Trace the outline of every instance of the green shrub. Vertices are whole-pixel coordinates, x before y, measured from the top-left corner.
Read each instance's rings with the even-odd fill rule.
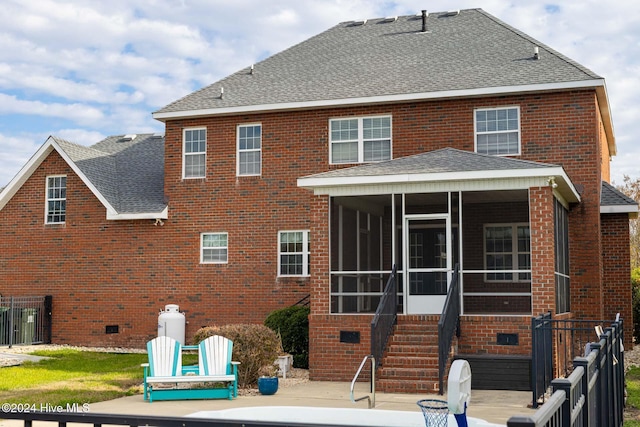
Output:
[[[632,298],[633,330],[633,335],[636,340],[636,343],[640,342],[640,268],[633,269],[631,274],[632,290]]]
[[[304,306],[292,306],[286,308],[275,310],[269,314],[264,323],[267,326],[279,334],[281,338],[283,350],[293,356],[293,367],[308,369],[309,363],[309,329],[308,316],[310,312],[309,308]]]
[[[217,335],[223,336],[233,341],[233,360],[240,362],[238,369],[238,382],[240,387],[250,387],[255,385],[263,367],[273,365],[280,351],[280,341],[276,333],[264,325],[248,324],[231,324],[231,325],[203,327],[194,334],[193,342],[196,344],[210,336]]]

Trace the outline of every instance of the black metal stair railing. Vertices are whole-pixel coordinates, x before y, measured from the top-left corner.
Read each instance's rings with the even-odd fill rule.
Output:
[[[454,335],[460,337],[460,297],[459,268],[458,264],[456,264],[441,316],[438,322],[438,347],[439,369],[439,394],[443,396],[444,390],[444,374],[448,362],[450,350],[453,340]]]
[[[373,355],[377,368],[381,363],[383,354],[397,320],[397,272],[395,264],[388,280],[376,311],[371,323],[371,354]]]

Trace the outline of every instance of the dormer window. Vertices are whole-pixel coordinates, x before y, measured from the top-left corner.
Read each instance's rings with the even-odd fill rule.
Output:
[[[520,154],[520,132],[519,107],[505,107],[501,108],[476,109],[474,119],[476,153],[485,154],[503,156]]]
[[[47,176],[46,201],[46,224],[60,224],[65,223],[66,217],[66,176]]]

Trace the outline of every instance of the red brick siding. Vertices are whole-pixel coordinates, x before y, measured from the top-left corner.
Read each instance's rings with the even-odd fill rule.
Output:
[[[309,318],[310,330],[309,340],[310,344],[310,379],[316,380],[351,381],[363,358],[370,353],[370,323],[373,315],[325,315],[312,313]],[[340,331],[354,331],[360,333],[360,343],[340,343]]]
[[[164,225],[155,227],[152,221],[106,221],[104,208],[56,154],[49,158],[0,212],[0,262],[5,276],[0,293],[9,294],[54,294],[54,341],[101,345],[141,344],[156,333],[157,312],[167,303],[176,303],[187,313],[187,337],[202,325],[237,322],[261,322],[271,310],[291,304],[311,292],[313,326],[319,325],[316,317],[329,313],[328,199],[296,187],[296,178],[338,167],[328,165],[328,119],[353,115],[391,114],[393,118],[393,148],[394,158],[445,147],[473,150],[473,108],[513,105],[521,106],[522,154],[519,158],[563,165],[573,182],[582,188],[582,203],[571,210],[572,274],[572,305],[583,315],[593,315],[584,308],[599,300],[601,277],[598,209],[601,166],[598,121],[594,90],[550,94],[452,100],[307,111],[249,114],[236,116],[173,120],[166,125],[165,190],[169,203],[169,218]],[[277,278],[277,231],[310,228],[312,245],[312,278],[287,279]],[[236,177],[236,125],[247,123],[263,123],[262,176],[258,177]],[[207,126],[207,178],[182,180],[182,128]],[[69,190],[67,225],[44,227],[44,178],[47,173],[67,173]],[[199,237],[201,232],[227,232],[229,236],[229,264],[218,265],[199,264]],[[313,364],[329,356],[334,349],[314,344]],[[105,335],[104,325],[120,324],[121,334]],[[539,200],[552,206],[549,194]],[[349,315],[334,320],[348,324]],[[548,262],[542,253],[539,262]],[[312,331],[314,338],[323,331]]]
[[[629,220],[627,214],[603,214],[602,219],[603,269],[603,319],[614,319],[618,312],[624,320],[625,326],[625,345],[630,346],[632,342],[633,330],[632,295],[630,280],[631,263],[630,258],[630,248],[627,238],[629,234]]]
[[[468,316],[466,315],[461,317],[461,336],[458,340],[457,354],[488,354],[511,355],[531,355],[531,317],[527,316]],[[497,333],[514,334],[518,334],[518,345],[497,345]]]
[[[555,264],[553,195],[550,187],[538,187],[530,189],[529,203],[530,215],[531,255],[532,281],[532,303],[533,315],[537,316],[550,311],[555,314],[556,310],[555,295]]]

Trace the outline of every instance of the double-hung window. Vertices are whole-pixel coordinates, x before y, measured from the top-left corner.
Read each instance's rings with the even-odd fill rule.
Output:
[[[185,129],[183,132],[183,178],[205,178],[206,170],[206,128],[198,128],[196,129]]]
[[[201,233],[201,263],[213,263],[222,264],[228,262],[228,233]]]
[[[484,230],[485,254],[485,269],[491,271],[497,272],[487,272],[485,278],[487,282],[526,282],[531,280],[530,228],[528,224],[501,224],[499,225],[485,225]],[[506,272],[499,272],[502,270]]]
[[[474,118],[476,151],[477,153],[493,155],[520,155],[520,120],[519,107],[506,107],[504,108],[476,109]]]
[[[65,223],[66,217],[66,176],[48,176],[46,183],[46,223],[48,224]]]
[[[280,231],[278,237],[278,276],[309,276],[310,256],[309,230],[300,230],[298,231]]]
[[[260,124],[253,124],[249,125],[240,125],[237,129],[237,176],[253,176],[261,174],[261,145],[262,133]]]
[[[374,162],[391,159],[391,116],[374,117],[348,118],[330,120],[330,160],[331,164]]]

